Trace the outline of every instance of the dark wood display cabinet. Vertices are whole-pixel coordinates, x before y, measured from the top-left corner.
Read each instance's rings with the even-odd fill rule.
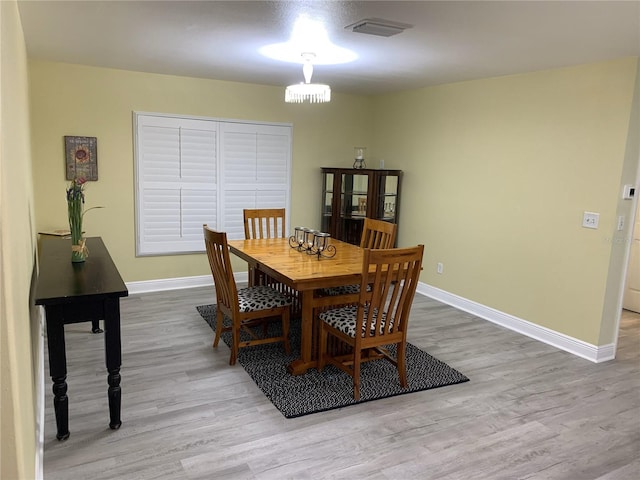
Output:
[[[359,244],[365,217],[387,221],[393,223],[398,223],[398,217],[402,171],[398,170],[335,168],[323,167],[322,207],[321,230],[328,233],[334,238],[354,244]]]

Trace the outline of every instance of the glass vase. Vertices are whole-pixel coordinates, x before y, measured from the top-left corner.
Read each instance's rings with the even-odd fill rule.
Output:
[[[82,233],[82,199],[79,195],[77,198],[72,198],[68,199],[68,217],[72,243],[71,247],[72,255],[72,262],[75,263],[84,262],[86,258],[86,250]]]

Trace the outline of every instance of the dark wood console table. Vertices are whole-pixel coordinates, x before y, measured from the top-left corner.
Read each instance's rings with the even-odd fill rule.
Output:
[[[64,324],[104,320],[105,356],[108,375],[108,399],[111,429],[118,429],[121,424],[120,414],[121,406],[120,370],[121,362],[120,313],[119,299],[128,295],[128,291],[101,238],[93,237],[87,239],[88,257],[84,263],[71,263],[71,243],[69,239],[43,237],[40,244],[39,271],[35,300],[35,304],[45,306],[50,375],[53,382],[54,404],[58,441],[69,438],[66,355],[64,329]]]

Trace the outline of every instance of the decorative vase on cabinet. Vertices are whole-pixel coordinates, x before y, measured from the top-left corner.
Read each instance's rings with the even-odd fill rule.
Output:
[[[359,244],[365,217],[387,221],[393,223],[398,223],[398,216],[402,171],[398,170],[338,168],[323,167],[322,172],[323,177],[321,231],[330,233],[332,237],[353,244]]]

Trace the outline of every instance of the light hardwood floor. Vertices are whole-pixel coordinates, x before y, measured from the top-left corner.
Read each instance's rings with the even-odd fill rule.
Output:
[[[640,477],[640,315],[624,312],[616,360],[596,365],[417,294],[411,316],[408,340],[467,375],[471,382],[387,399],[293,419],[285,419],[255,385],[240,365],[228,366],[229,350],[222,342],[217,351],[211,348],[213,333],[194,308],[213,301],[212,287],[131,296],[122,300],[122,428],[114,432],[108,428],[107,388],[102,335],[90,334],[90,323],[66,325],[71,438],[64,442],[56,441],[50,381],[46,393],[44,469],[45,479],[322,479],[565,479],[632,480]]]

